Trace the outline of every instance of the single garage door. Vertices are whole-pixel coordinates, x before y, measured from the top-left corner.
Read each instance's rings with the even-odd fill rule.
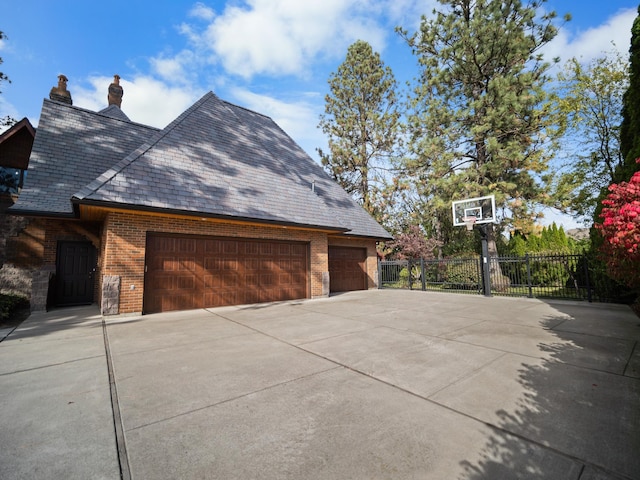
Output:
[[[366,259],[367,257],[366,248],[358,248],[330,246],[328,254],[329,261],[330,289],[331,292],[341,292],[367,289]]]
[[[209,237],[182,236],[163,234],[149,234],[147,238],[144,301],[144,313],[168,311],[308,298],[308,244],[302,243]]]

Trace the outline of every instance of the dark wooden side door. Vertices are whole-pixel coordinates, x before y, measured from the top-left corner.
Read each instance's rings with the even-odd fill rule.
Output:
[[[365,248],[361,248],[330,246],[328,252],[330,283],[330,292],[341,292],[367,289],[366,258],[367,254]]]
[[[96,264],[96,249],[90,242],[68,241],[62,241],[58,242],[56,277],[56,287],[55,304],[59,306],[65,306],[89,304],[93,303],[94,297],[94,276]]]

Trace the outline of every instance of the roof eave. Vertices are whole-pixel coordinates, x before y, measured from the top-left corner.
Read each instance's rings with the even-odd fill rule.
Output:
[[[340,236],[343,238],[356,239],[366,239],[380,241],[389,241],[394,240],[394,237],[389,234],[388,236],[376,235],[354,234],[347,232]]]
[[[308,224],[278,220],[274,220],[234,215],[217,214],[159,207],[153,207],[141,205],[125,204],[95,200],[74,198],[71,199],[74,206],[74,210],[78,210],[79,206],[83,205],[97,207],[102,207],[106,209],[142,212],[207,219],[226,220],[235,222],[265,224],[263,225],[319,230],[334,233],[345,233],[350,230],[347,228]]]
[[[58,212],[37,210],[23,209],[16,208],[10,207],[4,212],[7,214],[17,216],[39,217],[43,218],[66,219],[78,219],[78,214],[71,212]]]

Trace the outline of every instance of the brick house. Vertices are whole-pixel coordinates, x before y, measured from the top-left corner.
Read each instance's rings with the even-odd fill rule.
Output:
[[[221,100],[210,91],[162,130],[130,121],[120,108],[123,93],[116,75],[108,91],[108,108],[95,112],[73,106],[62,75],[44,103],[30,158],[27,178],[18,200],[7,212],[29,219],[21,234],[10,239],[13,262],[35,265],[31,297],[33,309],[98,302],[103,314],[144,313],[325,296],[331,292],[373,288],[376,283],[376,242],[392,237],[315,163],[297,144],[268,117]]]

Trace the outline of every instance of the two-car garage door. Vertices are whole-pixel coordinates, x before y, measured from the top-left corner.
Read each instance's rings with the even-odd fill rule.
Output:
[[[297,299],[309,297],[309,261],[308,244],[304,243],[209,237],[183,236],[164,234],[149,234],[147,238],[144,301],[144,313],[168,311]]]

